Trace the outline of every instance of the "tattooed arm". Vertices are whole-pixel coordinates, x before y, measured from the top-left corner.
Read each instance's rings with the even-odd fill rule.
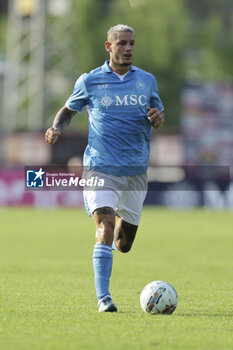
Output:
[[[64,129],[67,125],[68,126],[72,118],[76,112],[72,110],[71,110],[65,106],[61,108],[56,115],[53,122],[53,126],[46,131],[45,136],[45,141],[51,144],[54,144],[57,140],[61,133]]]

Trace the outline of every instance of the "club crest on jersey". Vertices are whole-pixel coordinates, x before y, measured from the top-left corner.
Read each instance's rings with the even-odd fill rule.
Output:
[[[113,97],[111,97],[105,94],[105,95],[100,98],[100,102],[103,107],[108,108],[113,104],[116,106],[134,106],[138,104],[142,106],[145,106],[147,102],[147,99],[145,95],[139,95],[139,96],[135,94],[127,95],[122,96],[116,95]],[[114,101],[114,97],[115,99],[115,104]]]
[[[145,87],[145,86],[144,82],[140,81],[137,81],[136,83],[136,87],[139,89],[144,89]]]

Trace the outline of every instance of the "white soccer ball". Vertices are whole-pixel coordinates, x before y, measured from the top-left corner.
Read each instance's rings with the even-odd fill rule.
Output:
[[[166,282],[162,281],[153,281],[146,285],[142,291],[140,297],[140,303],[142,308],[144,312],[151,314],[172,314],[175,310],[178,304],[178,296],[176,291],[174,287],[170,284]]]

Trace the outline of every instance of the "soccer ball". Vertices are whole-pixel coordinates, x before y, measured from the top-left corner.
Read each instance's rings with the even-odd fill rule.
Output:
[[[140,297],[140,303],[143,310],[145,312],[153,315],[158,314],[172,314],[175,310],[177,306],[178,302],[178,296],[176,291],[172,285],[166,282],[162,281],[153,281],[146,285],[142,291]]]

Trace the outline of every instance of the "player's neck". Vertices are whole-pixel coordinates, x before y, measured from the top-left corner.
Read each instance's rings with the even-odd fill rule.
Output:
[[[127,73],[130,69],[130,65],[125,66],[119,65],[117,65],[110,61],[109,66],[113,72],[117,73],[118,74],[123,75]]]

